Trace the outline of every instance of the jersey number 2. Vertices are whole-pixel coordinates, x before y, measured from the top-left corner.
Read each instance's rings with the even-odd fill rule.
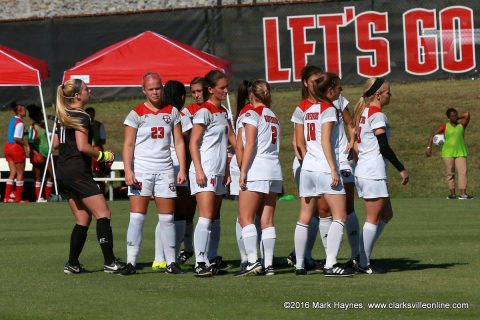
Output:
[[[164,127],[152,127],[151,130],[151,138],[154,139],[160,139],[164,138]]]

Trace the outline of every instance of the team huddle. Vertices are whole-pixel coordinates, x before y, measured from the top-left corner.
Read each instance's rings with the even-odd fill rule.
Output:
[[[184,107],[186,95],[185,85],[177,81],[169,81],[163,86],[161,76],[152,71],[142,77],[142,88],[147,100],[132,109],[124,121],[123,159],[130,203],[130,219],[127,232],[127,260],[125,264],[115,257],[110,222],[111,213],[91,173],[91,157],[108,164],[114,160],[113,152],[94,149],[88,142],[89,116],[83,110],[89,99],[89,88],[79,79],[67,80],[57,90],[57,114],[59,125],[54,141],[54,146],[59,146],[58,177],[76,221],[71,235],[69,259],[64,267],[64,273],[73,274],[85,271],[79,261],[93,215],[97,221],[97,237],[104,256],[104,271],[126,276],[134,274],[143,239],[144,224],[150,201],[154,199],[158,216],[158,223],[155,230],[155,255],[151,270],[175,274],[185,273],[180,266],[193,256],[195,260],[193,271],[197,277],[210,277],[219,273],[226,266],[218,252],[221,231],[220,216],[222,199],[229,185],[230,194],[238,196],[238,218],[236,222],[236,235],[241,263],[236,276],[275,275],[274,254],[276,238],[274,219],[277,198],[282,192],[283,175],[279,159],[281,126],[273,108],[269,83],[260,79],[241,82],[238,89],[235,123],[232,114],[221,104],[227,99],[228,87],[227,75],[218,70],[212,70],[203,77],[195,77],[189,85],[194,104]],[[349,277],[357,272],[371,274],[384,272],[369,261],[374,245],[393,214],[387,187],[386,164],[387,159],[399,172],[404,184],[408,183],[409,174],[388,144],[389,126],[381,107],[388,105],[391,96],[389,83],[381,78],[368,79],[352,116],[348,109],[348,101],[343,97],[340,77],[308,64],[302,71],[302,100],[294,110],[291,120],[294,126],[294,174],[301,199],[301,206],[294,236],[294,248],[288,259],[300,277],[312,269],[330,277]],[[354,190],[355,186],[366,207],[366,221],[361,231],[354,207]],[[337,262],[345,226],[352,257],[345,265]],[[322,262],[312,259],[312,250],[319,230],[327,259]],[[192,226],[196,207],[199,215],[197,225]]]

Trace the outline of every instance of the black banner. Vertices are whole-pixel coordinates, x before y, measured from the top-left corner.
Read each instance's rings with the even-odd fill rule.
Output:
[[[371,76],[384,76],[393,81],[407,81],[433,79],[478,77],[477,64],[480,60],[480,28],[479,24],[480,4],[478,0],[455,1],[376,1],[357,1],[192,9],[147,13],[9,22],[0,23],[0,44],[49,62],[51,78],[43,85],[46,98],[50,102],[55,85],[60,83],[63,73],[76,62],[110,45],[148,30],[158,33],[232,61],[234,76],[232,86],[242,79],[264,78],[277,85],[290,86],[299,81],[299,72],[306,62],[316,64],[341,75],[345,83],[358,83]],[[120,97],[123,91],[118,88],[95,93],[96,97]],[[13,91],[2,88],[0,92],[0,106],[13,100]],[[30,95],[24,88],[22,96]]]

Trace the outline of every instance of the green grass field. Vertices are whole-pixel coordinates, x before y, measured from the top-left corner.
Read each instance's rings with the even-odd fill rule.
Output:
[[[238,268],[231,269],[228,274],[206,279],[196,279],[191,272],[184,275],[172,275],[152,273],[149,267],[153,258],[153,233],[157,219],[152,206],[145,227],[145,236],[139,263],[139,274],[127,278],[101,272],[102,263],[101,252],[96,242],[95,227],[91,228],[81,261],[92,273],[77,275],[63,275],[62,268],[68,255],[70,233],[74,222],[66,203],[30,204],[2,204],[0,216],[0,319],[229,319],[303,319],[309,317],[329,319],[479,319],[480,281],[477,272],[480,266],[480,256],[478,238],[480,227],[478,216],[480,206],[478,200],[462,201],[414,198],[393,200],[395,217],[385,230],[374,251],[375,263],[389,271],[384,275],[357,275],[350,279],[327,278],[319,274],[310,274],[305,277],[296,277],[289,268],[278,269],[274,277],[234,278],[233,274]],[[286,257],[293,244],[293,233],[298,212],[299,201],[279,201],[276,218],[277,232],[276,257]],[[219,252],[227,260],[238,263],[234,226],[237,202],[225,200],[222,212],[222,239]],[[121,258],[126,259],[125,239],[129,207],[127,201],[111,202],[116,254]],[[422,302],[467,303],[469,309],[370,309],[367,303],[404,303]],[[361,310],[313,309],[314,302],[329,303],[355,303],[364,305]],[[284,302],[309,302],[309,309],[284,309]],[[345,238],[340,255],[341,262],[349,258],[348,242]],[[319,239],[315,248],[314,257],[323,258]],[[363,225],[363,205],[357,200],[356,208]]]
[[[393,83],[391,104],[384,109],[392,128],[391,145],[411,175],[410,184],[404,187],[399,184],[400,178],[395,169],[390,168],[390,193],[395,197],[443,198],[449,193],[444,178],[444,165],[440,156],[440,148],[434,150],[435,157],[428,159],[423,155],[429,134],[444,121],[446,108],[455,107],[459,112],[470,111],[472,120],[466,132],[466,142],[469,149],[469,181],[468,192],[475,196],[478,192],[480,184],[480,163],[479,150],[480,132],[478,128],[478,119],[480,119],[479,97],[479,81],[465,80],[442,80],[438,81],[404,83]],[[300,100],[299,89],[273,92],[273,109],[281,121],[281,161],[284,174],[284,185],[286,193],[296,194],[291,171],[293,155],[291,144],[293,127],[290,119],[294,109]],[[117,154],[121,155],[123,140],[123,121],[132,107],[142,102],[142,99],[101,102],[95,101],[95,91],[93,91],[90,105],[96,108],[98,120],[104,122],[107,132],[107,146]],[[361,93],[361,86],[344,86],[343,95],[352,102],[349,106],[351,113]],[[0,135],[6,140],[6,128],[11,114],[11,110],[0,111]],[[3,142],[0,146],[0,154],[3,158]],[[47,112],[52,113],[54,108],[49,108]],[[235,104],[232,100],[232,108],[235,109]],[[28,117],[25,122],[30,123]]]

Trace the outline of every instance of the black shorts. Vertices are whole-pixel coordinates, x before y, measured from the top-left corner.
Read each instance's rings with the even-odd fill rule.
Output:
[[[77,199],[81,199],[96,195],[101,195],[102,193],[99,187],[95,181],[91,178],[83,177],[84,178],[68,179],[63,179],[59,180],[59,185],[61,194],[65,196],[68,199],[74,198]]]

